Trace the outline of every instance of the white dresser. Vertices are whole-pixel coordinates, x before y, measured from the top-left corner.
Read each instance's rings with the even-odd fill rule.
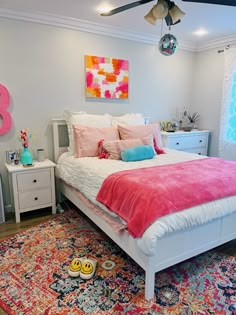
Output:
[[[11,165],[5,164],[8,172],[9,178],[11,197],[12,203],[14,204],[15,210],[16,222],[20,222],[20,213],[48,207],[52,207],[52,213],[55,214],[56,212],[55,189],[55,183],[54,172],[55,164],[49,160],[46,160],[42,162],[33,161],[33,167],[24,167],[21,165]]]
[[[161,133],[163,145],[165,147],[172,149],[183,151],[194,153],[201,155],[207,155],[208,151],[208,147],[209,131],[207,130],[196,130],[188,132],[183,131],[169,132],[162,131]]]

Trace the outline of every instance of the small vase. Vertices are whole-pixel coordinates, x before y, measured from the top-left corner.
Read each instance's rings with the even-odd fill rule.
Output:
[[[26,165],[32,165],[33,158],[32,160],[32,155],[27,147],[24,147],[24,149],[21,155],[21,164]]]

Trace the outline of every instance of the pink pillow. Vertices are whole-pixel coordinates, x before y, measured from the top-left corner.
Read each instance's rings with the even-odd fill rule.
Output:
[[[138,146],[143,145],[148,145],[153,147],[153,138],[154,137],[150,136],[149,137],[145,137],[137,139],[120,140],[112,141],[103,141],[102,146],[101,155],[98,157],[103,158],[107,158],[111,159],[120,160],[121,158],[121,152],[124,150]],[[100,141],[98,145],[101,145]]]
[[[160,154],[160,149],[162,149],[162,141],[161,136],[160,125],[161,124],[158,123],[154,124],[130,126],[126,126],[122,125],[123,126],[118,125],[119,135],[120,133],[120,138],[123,140],[141,138],[146,137],[151,135],[153,138],[153,143],[155,150],[157,154]]]
[[[98,156],[98,142],[102,139],[109,141],[118,140],[119,136],[118,129],[115,127],[98,128],[94,127],[78,125],[73,125],[74,136],[75,152],[75,156],[76,158],[85,157],[91,157]]]

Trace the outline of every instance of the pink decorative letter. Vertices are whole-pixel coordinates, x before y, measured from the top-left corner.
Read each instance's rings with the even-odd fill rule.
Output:
[[[10,102],[10,98],[8,90],[1,84],[0,85],[0,115],[2,119],[2,127],[0,127],[0,135],[2,135],[6,133],[11,129],[12,123],[12,119],[10,113],[5,109],[9,106]]]

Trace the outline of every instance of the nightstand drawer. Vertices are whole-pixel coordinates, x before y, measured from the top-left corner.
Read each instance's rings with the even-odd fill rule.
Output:
[[[172,149],[182,150],[185,149],[195,148],[202,147],[206,147],[208,139],[208,135],[204,134],[205,135],[194,135],[192,134],[188,136],[176,137],[172,137],[169,139],[168,140],[168,147]]]
[[[46,189],[33,190],[19,193],[19,203],[20,209],[24,209],[25,208],[41,206],[41,205],[48,204],[52,202],[52,193],[50,188]]]
[[[32,189],[45,187],[49,187],[51,182],[50,174],[50,170],[43,170],[45,171],[35,172],[30,172],[23,174],[17,174],[17,181],[18,191],[22,191]]]

